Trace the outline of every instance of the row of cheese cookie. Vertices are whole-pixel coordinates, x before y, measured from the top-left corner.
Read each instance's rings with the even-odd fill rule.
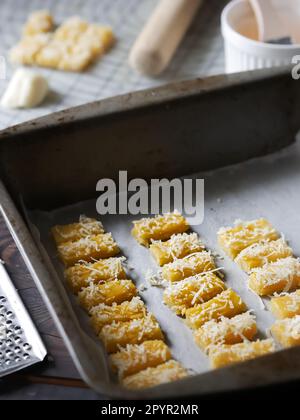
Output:
[[[187,221],[181,214],[175,212],[152,218],[147,218],[134,222],[133,235],[141,245],[149,246],[151,254],[161,267],[161,278],[169,283],[164,292],[163,302],[179,315],[185,317],[188,325],[195,330],[194,335],[196,343],[204,350],[208,352],[213,367],[220,367],[233,362],[245,360],[274,350],[274,344],[271,339],[253,343],[243,343],[244,339],[251,340],[255,335],[257,331],[255,319],[247,310],[246,306],[240,297],[231,289],[226,289],[225,284],[218,275],[218,271],[211,253],[206,250],[196,233],[185,233],[189,228]]]
[[[248,222],[237,222],[234,227],[222,228],[218,234],[219,244],[223,249],[243,270],[249,274],[249,287],[256,293],[261,296],[268,296],[280,293],[283,295],[271,297],[270,306],[271,311],[276,318],[279,318],[271,328],[272,334],[279,343],[284,346],[300,345],[300,290],[294,292],[289,294],[287,292],[300,286],[300,259],[293,257],[293,250],[266,219],[259,219]]]
[[[141,388],[182,378],[187,375],[186,370],[177,362],[171,358],[171,353],[168,347],[164,342],[164,337],[159,325],[154,316],[148,313],[145,304],[137,295],[137,289],[133,282],[127,278],[126,271],[123,264],[125,257],[115,257],[119,252],[119,248],[113,239],[111,233],[105,233],[101,223],[93,219],[81,217],[79,222],[66,225],[59,225],[52,228],[52,233],[58,248],[58,253],[65,266],[65,277],[72,291],[77,294],[80,304],[88,313],[95,331],[110,355],[110,362],[113,369],[118,375],[122,383],[129,388]]]

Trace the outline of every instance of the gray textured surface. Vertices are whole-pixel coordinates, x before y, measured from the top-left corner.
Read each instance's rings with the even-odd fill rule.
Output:
[[[71,15],[79,15],[91,21],[107,24],[112,26],[118,38],[118,42],[114,49],[95,65],[86,72],[82,74],[65,73],[52,70],[40,69],[47,76],[52,91],[47,100],[41,107],[30,110],[8,110],[0,109],[0,129],[56,111],[113,95],[159,85],[167,82],[223,72],[223,45],[219,29],[219,18],[222,8],[226,1],[214,0],[205,1],[187,36],[181,45],[172,63],[166,72],[158,78],[152,79],[140,76],[132,71],[127,63],[127,59],[129,50],[158,0],[70,0],[66,1],[56,0],[2,0],[0,6],[0,56],[7,58],[8,50],[19,40],[21,28],[30,12],[42,8],[49,8],[59,23]],[[14,70],[7,59],[7,74],[5,80],[0,80],[0,96],[3,92]]]

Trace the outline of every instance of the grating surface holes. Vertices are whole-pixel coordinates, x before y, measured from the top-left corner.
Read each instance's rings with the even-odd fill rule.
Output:
[[[0,296],[0,372],[10,367],[28,362],[32,357],[31,353],[32,347],[27,341],[21,326],[19,325],[15,315],[9,306],[9,304],[5,296]]]

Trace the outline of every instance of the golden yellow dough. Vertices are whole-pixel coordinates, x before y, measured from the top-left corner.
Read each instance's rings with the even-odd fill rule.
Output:
[[[242,251],[239,254],[234,261],[246,272],[250,272],[254,268],[261,267],[268,263],[277,261],[279,259],[285,258],[293,255],[293,251],[287,244],[283,238],[273,241],[267,241],[256,243],[246,248]]]
[[[296,315],[300,315],[300,290],[296,290],[295,292],[278,296],[272,298],[270,302],[270,309],[274,316],[279,319],[290,318],[294,317]]]
[[[19,43],[10,50],[9,55],[11,62],[15,64],[32,65],[36,64],[36,58],[40,51],[49,43],[51,38],[49,34],[44,33],[40,33],[35,35],[26,37],[22,39]]]
[[[297,288],[300,284],[300,260],[292,257],[288,257],[268,264],[260,268],[253,269],[249,277],[249,287],[256,293],[261,296],[271,295],[275,293],[285,292]]]
[[[161,274],[163,279],[172,282],[179,281],[184,279],[188,277],[194,276],[198,274],[207,272],[216,269],[215,263],[213,258],[210,252],[206,251],[202,251],[188,256],[182,259],[175,260],[174,262],[164,265],[162,268]]]
[[[146,316],[147,310],[145,305],[143,301],[138,297],[134,297],[129,301],[125,301],[120,304],[113,303],[112,305],[107,305],[102,303],[94,307],[90,310],[91,320],[92,325],[97,334],[99,334],[104,325],[112,324],[114,322],[124,322],[142,318]]]
[[[176,212],[168,213],[151,218],[144,218],[140,220],[133,222],[134,226],[131,233],[140,244],[148,247],[152,240],[165,240],[170,238],[174,234],[182,233],[188,230],[189,226],[187,221],[180,213]]]
[[[79,262],[83,261],[90,262],[102,258],[107,258],[112,257],[118,254],[120,250],[118,246],[110,233],[87,236],[78,240],[74,242],[66,242],[62,244],[58,245],[58,254],[62,262],[68,267],[74,265]]]
[[[78,295],[79,301],[82,307],[89,311],[93,307],[103,303],[107,305],[111,305],[114,303],[119,304],[125,301],[129,301],[137,295],[137,290],[135,284],[130,280],[114,280],[106,283],[100,284],[94,284],[92,283],[87,287],[81,290]]]
[[[204,275],[199,274],[195,276],[187,278],[181,281],[175,283],[171,283],[164,291],[163,298],[164,303],[179,315],[183,315],[187,309],[196,305],[196,304],[203,303],[209,300],[226,289],[226,287],[223,281],[213,273],[203,274]]]
[[[181,234],[173,235],[169,240],[165,241],[153,241],[150,245],[150,251],[156,261],[158,265],[162,266],[168,263],[172,262],[177,259],[182,258],[190,254],[201,251],[205,248],[203,244],[196,233],[187,234],[186,232]]]
[[[223,345],[211,346],[209,353],[209,357],[212,368],[220,368],[240,362],[246,361],[252,359],[271,353],[275,351],[275,345],[274,340],[270,339],[266,339],[264,340],[260,340],[253,342],[246,342],[237,344],[229,345],[225,344]]]
[[[245,312],[247,308],[245,304],[239,295],[231,289],[228,289],[207,302],[186,310],[186,319],[187,323],[191,328],[196,329],[200,328],[204,324],[209,321],[213,319],[219,320],[222,316],[224,317],[231,318],[241,313]]]
[[[204,351],[208,349],[211,345],[224,344],[234,344],[242,342],[245,340],[252,340],[257,332],[257,327],[255,319],[255,316],[248,312],[235,316],[231,319],[223,317],[218,321],[214,319],[205,323],[202,327],[194,332],[194,338],[197,345]]]
[[[118,352],[110,356],[110,362],[114,372],[118,373],[119,378],[123,378],[129,375],[135,374],[142,370],[159,365],[171,359],[171,353],[169,347],[161,340],[150,340],[138,345],[133,345],[129,344]]]
[[[221,228],[218,232],[218,241],[219,245],[227,255],[233,259],[244,249],[255,243],[266,240],[275,240],[279,238],[279,235],[270,223],[265,219],[262,218],[257,220],[241,222],[243,221],[237,221],[234,227],[225,227]]]
[[[23,29],[23,36],[30,36],[42,33],[46,33],[52,31],[54,27],[54,23],[53,18],[49,11],[47,10],[39,10],[30,14],[26,23]]]
[[[84,216],[80,216],[79,222],[74,223],[65,225],[58,225],[54,226],[51,230],[53,237],[57,245],[59,245],[65,242],[71,242],[76,241],[87,236],[100,234],[105,232],[102,223],[93,218],[89,218]]]
[[[271,330],[272,335],[275,339],[281,346],[285,347],[300,346],[300,315],[296,315],[295,317],[278,320],[272,325]]]
[[[83,287],[87,287],[91,283],[103,283],[107,281],[118,279],[126,279],[126,273],[122,263],[126,259],[123,257],[113,257],[107,259],[99,260],[93,263],[88,263],[76,264],[75,266],[67,268],[65,271],[65,277],[69,286],[76,295]]]
[[[174,360],[170,360],[165,363],[161,364],[156,367],[150,368],[143,370],[136,374],[126,377],[122,382],[123,386],[129,389],[135,389],[135,390],[153,387],[162,384],[175,381],[187,377],[188,373],[186,369],[178,362]]]
[[[140,344],[145,341],[152,340],[164,340],[164,336],[156,319],[152,314],[148,314],[146,317],[126,322],[114,322],[109,325],[105,325],[100,332],[99,337],[103,343],[108,353],[115,353],[123,347],[129,344]]]

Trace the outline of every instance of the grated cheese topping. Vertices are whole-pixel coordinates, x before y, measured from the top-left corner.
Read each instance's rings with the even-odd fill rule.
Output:
[[[145,305],[143,301],[139,297],[135,296],[129,301],[125,301],[118,305],[115,301],[112,305],[106,305],[104,302],[92,308],[89,312],[92,318],[92,322],[94,326],[97,330],[101,329],[104,325],[109,324],[115,321],[116,322],[126,321],[137,318],[141,318],[146,316],[147,310]]]
[[[157,364],[157,365],[166,361],[171,358],[171,354],[169,348],[163,341],[159,340],[150,340],[144,342],[140,344],[128,344],[124,347],[118,352],[114,354],[110,357],[113,368],[118,371],[119,377],[123,378],[125,374],[128,375],[128,371],[132,370],[136,371],[140,371],[149,367],[150,363],[153,368],[153,363]]]
[[[187,370],[178,362],[174,360],[170,360],[156,367],[152,368],[148,368],[136,374],[127,377],[123,380],[123,384],[126,388],[133,389],[139,389],[156,386],[160,384],[166,383],[181,379],[189,375],[188,374]]]
[[[300,283],[300,259],[292,257],[287,257],[265,265],[261,267],[253,269],[250,276],[255,276],[256,282],[260,283],[264,285],[273,285],[280,282],[285,282],[284,292],[288,291],[294,287],[295,279],[299,278],[299,285]]]
[[[209,273],[201,273],[178,282],[169,285],[164,292],[164,302],[174,310],[177,312],[184,314],[185,310],[190,307],[200,303],[203,303],[217,294],[220,293],[226,288],[224,282],[211,272]]]
[[[240,297],[231,289],[227,289],[209,301],[205,303],[197,305],[193,308],[188,309],[186,312],[187,317],[191,323],[196,325],[200,319],[206,319],[208,321],[215,318],[219,318],[227,312],[232,311],[235,316],[234,310],[238,309],[243,312],[245,305]]]
[[[162,274],[165,278],[165,273],[178,271],[185,277],[185,270],[190,270],[196,272],[200,268],[202,273],[206,272],[210,272],[213,270],[217,271],[219,269],[215,270],[215,267],[214,260],[210,251],[203,251],[191,254],[181,259],[176,260],[171,263],[165,265],[162,269]]]
[[[235,361],[244,361],[267,353],[274,352],[276,349],[275,340],[271,339],[259,340],[252,342],[246,342],[230,345],[225,344],[212,346],[210,347],[209,356],[212,358],[217,357],[221,358],[229,363]]]
[[[286,338],[291,338],[295,340],[299,340],[300,338],[300,315],[296,315],[296,316],[292,318],[288,318],[281,320],[276,321],[276,324],[282,327],[281,332],[282,330],[282,332]]]
[[[66,242],[72,242],[86,236],[94,235],[104,233],[104,229],[102,223],[92,218],[87,217],[84,215],[79,216],[79,222],[66,225],[57,225],[52,228],[53,235],[61,240],[62,238]]]
[[[116,341],[121,340],[121,338],[127,335],[136,337],[137,342],[141,341],[144,336],[150,335],[153,331],[160,330],[159,324],[155,318],[152,314],[149,314],[143,318],[130,321],[126,322],[114,322],[109,325],[104,326],[100,334],[100,338],[104,339],[104,341],[109,341],[111,340]]]
[[[283,306],[285,310],[291,312],[295,312],[300,311],[300,290],[298,290],[292,293],[282,293],[279,295],[277,295],[270,301],[275,302],[279,305]]]
[[[160,240],[152,240],[150,247],[150,251],[154,254],[155,258],[159,260],[170,262],[179,258],[185,257],[185,256],[205,249],[204,244],[200,240],[196,232],[191,234],[183,233],[181,234],[176,234],[172,235],[170,239],[164,242]]]
[[[189,226],[187,220],[177,211],[170,213],[166,213],[163,215],[158,215],[152,218],[143,218],[139,220],[133,222],[134,227],[132,231],[133,236],[143,245],[148,245],[151,239],[169,239],[172,234],[177,233],[182,233],[188,230]]]
[[[241,251],[237,257],[236,256],[235,262],[240,265],[243,269],[246,268],[246,271],[250,270],[256,267],[260,267],[270,262],[276,261],[276,260],[290,256],[293,254],[292,250],[287,244],[283,238],[279,238],[278,240],[272,241],[263,241],[253,244]]]
[[[279,236],[277,232],[269,222],[265,219],[261,218],[256,220],[243,222],[239,220],[235,221],[234,227],[223,227],[219,229],[218,234],[219,243],[226,253],[227,252],[231,257],[235,258],[242,250],[251,245],[258,242],[266,240],[276,240]]]
[[[245,341],[249,341],[245,335],[245,331],[253,328],[256,324],[255,315],[249,311],[242,314],[236,316],[232,318],[227,318],[222,316],[219,321],[215,320],[211,320],[205,323],[195,334],[196,335],[198,334],[203,341],[209,343],[209,349],[211,345],[216,345],[225,344],[226,338],[229,335],[233,335],[240,338]]]
[[[125,257],[112,257],[109,258],[90,263],[85,261],[80,261],[74,266],[67,269],[65,271],[66,276],[70,276],[75,283],[81,281],[84,276],[84,282],[87,284],[95,280],[101,279],[118,279],[120,273],[123,273],[123,264],[126,259]]]
[[[82,289],[78,294],[79,300],[82,306],[89,310],[94,306],[96,306],[101,303],[106,303],[107,305],[111,305],[115,302],[116,303],[121,303],[129,300],[137,294],[137,290],[133,282],[130,280],[124,279],[126,280],[113,280],[106,283],[100,284],[90,283],[88,287]]]
[[[115,248],[116,244],[113,238],[111,233],[104,233],[106,234],[93,235],[89,235],[74,242],[68,242],[61,244],[58,248],[61,253],[66,255],[71,254],[80,257],[83,250],[87,254],[93,253],[95,251],[100,251],[104,248],[109,250],[113,250]]]
[[[148,269],[145,274],[145,278],[150,285],[154,287],[165,288],[167,287],[169,283],[160,276],[162,275],[158,272],[159,273],[153,273],[153,271],[149,269]]]

